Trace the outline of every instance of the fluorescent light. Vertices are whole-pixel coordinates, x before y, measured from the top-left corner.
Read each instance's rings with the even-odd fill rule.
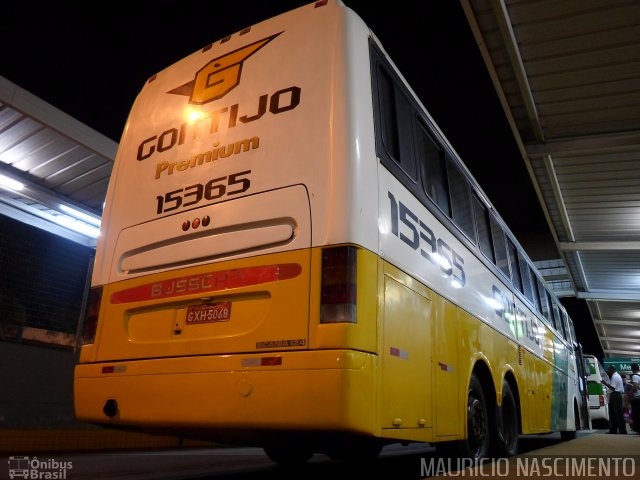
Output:
[[[0,174],[0,187],[10,190],[19,191],[23,190],[25,186],[20,182],[13,179],[4,175]]]
[[[75,209],[66,205],[61,204],[60,209],[64,212],[76,218],[77,219],[82,220],[98,227],[100,226],[101,222],[100,218],[97,218],[93,216]]]
[[[60,225],[75,231],[82,234],[89,236],[93,238],[99,238],[100,232],[98,228],[65,215],[58,215],[54,217],[53,216],[53,220]]]

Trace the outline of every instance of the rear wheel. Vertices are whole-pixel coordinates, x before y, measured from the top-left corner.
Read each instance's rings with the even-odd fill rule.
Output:
[[[517,455],[518,451],[518,435],[519,431],[518,422],[518,412],[514,395],[510,384],[504,379],[502,389],[502,404],[498,411],[499,426],[500,428],[498,446],[500,456],[509,457]]]
[[[490,457],[491,449],[493,443],[494,431],[491,425],[488,406],[485,397],[483,389],[479,379],[474,372],[471,377],[468,392],[467,419],[467,438],[460,444],[462,456],[478,460]]]

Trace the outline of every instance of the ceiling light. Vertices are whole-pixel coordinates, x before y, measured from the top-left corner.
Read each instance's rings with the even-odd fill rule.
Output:
[[[66,205],[61,204],[60,209],[64,212],[70,215],[79,220],[87,222],[98,227],[99,227],[101,223],[101,219],[70,207]]]
[[[11,178],[4,175],[0,174],[0,187],[11,190],[16,191],[20,191],[24,189],[24,184]]]
[[[99,229],[93,226],[65,215],[58,215],[52,218],[54,221],[62,226],[70,229],[87,236],[94,238],[98,238],[100,234]]]

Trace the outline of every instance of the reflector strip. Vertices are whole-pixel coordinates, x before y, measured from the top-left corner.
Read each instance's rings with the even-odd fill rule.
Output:
[[[453,370],[453,366],[440,362],[438,362],[440,369],[446,372],[452,372]]]
[[[241,360],[241,366],[244,367],[269,366],[277,366],[282,365],[282,357],[276,356],[274,357],[268,357],[254,358],[256,357],[249,358],[245,358]]]
[[[126,366],[106,366],[102,367],[102,373],[105,374],[118,373],[122,373],[126,371]]]
[[[401,359],[407,360],[409,356],[408,352],[394,347],[390,347],[390,355],[399,357]]]
[[[112,304],[118,304],[161,299],[238,288],[294,278],[298,276],[302,270],[301,265],[290,263],[237,269],[206,273],[197,275],[175,278],[158,282],[145,284],[140,286],[115,292],[111,295],[110,300]]]

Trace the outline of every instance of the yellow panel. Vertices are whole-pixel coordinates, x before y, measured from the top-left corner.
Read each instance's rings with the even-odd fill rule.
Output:
[[[436,415],[435,428],[435,436],[441,436],[456,435],[460,433],[460,416],[459,387],[460,381],[459,377],[458,348],[460,341],[458,329],[458,321],[457,308],[452,304],[443,300],[442,298],[438,298],[434,316],[433,320],[435,335],[435,340],[433,364],[434,377],[433,395],[435,402]]]
[[[293,351],[278,353],[282,364],[261,366],[260,361],[265,355],[253,354],[183,357],[117,362],[118,369],[103,373],[103,367],[113,367],[112,363],[77,365],[75,372],[75,410],[78,419],[109,424],[129,424],[147,426],[184,428],[195,427],[214,430],[225,428],[233,429],[332,430],[349,431],[372,435],[380,433],[374,424],[375,412],[371,400],[374,395],[375,356],[367,353],[341,350]],[[107,418],[102,408],[109,399],[118,401],[119,413],[113,418]]]
[[[104,288],[96,347],[88,349],[81,357],[83,361],[105,361],[176,356],[308,348],[309,320],[309,302],[310,250],[305,249],[175,270],[110,284]],[[185,322],[189,308],[202,308],[201,305],[226,307],[230,316],[222,321]],[[162,295],[163,285],[171,285],[170,294]],[[269,272],[283,272],[281,279]],[[95,354],[94,358],[89,358],[89,353]]]
[[[548,362],[541,360],[535,360],[536,383],[535,386],[535,406],[537,415],[536,420],[536,424],[538,431],[550,431],[551,425],[552,386],[553,384],[553,367]]]
[[[125,323],[127,327],[128,336],[130,340],[135,342],[160,341],[166,340],[171,337],[174,325],[174,319],[175,311],[172,309],[161,309],[159,310],[152,310],[142,311],[129,315],[125,316]]]
[[[423,296],[418,294],[389,276],[385,276],[383,333],[384,332],[382,359],[382,428],[406,428],[427,427],[432,425],[430,390],[431,388],[431,338],[430,331],[431,301]]]

